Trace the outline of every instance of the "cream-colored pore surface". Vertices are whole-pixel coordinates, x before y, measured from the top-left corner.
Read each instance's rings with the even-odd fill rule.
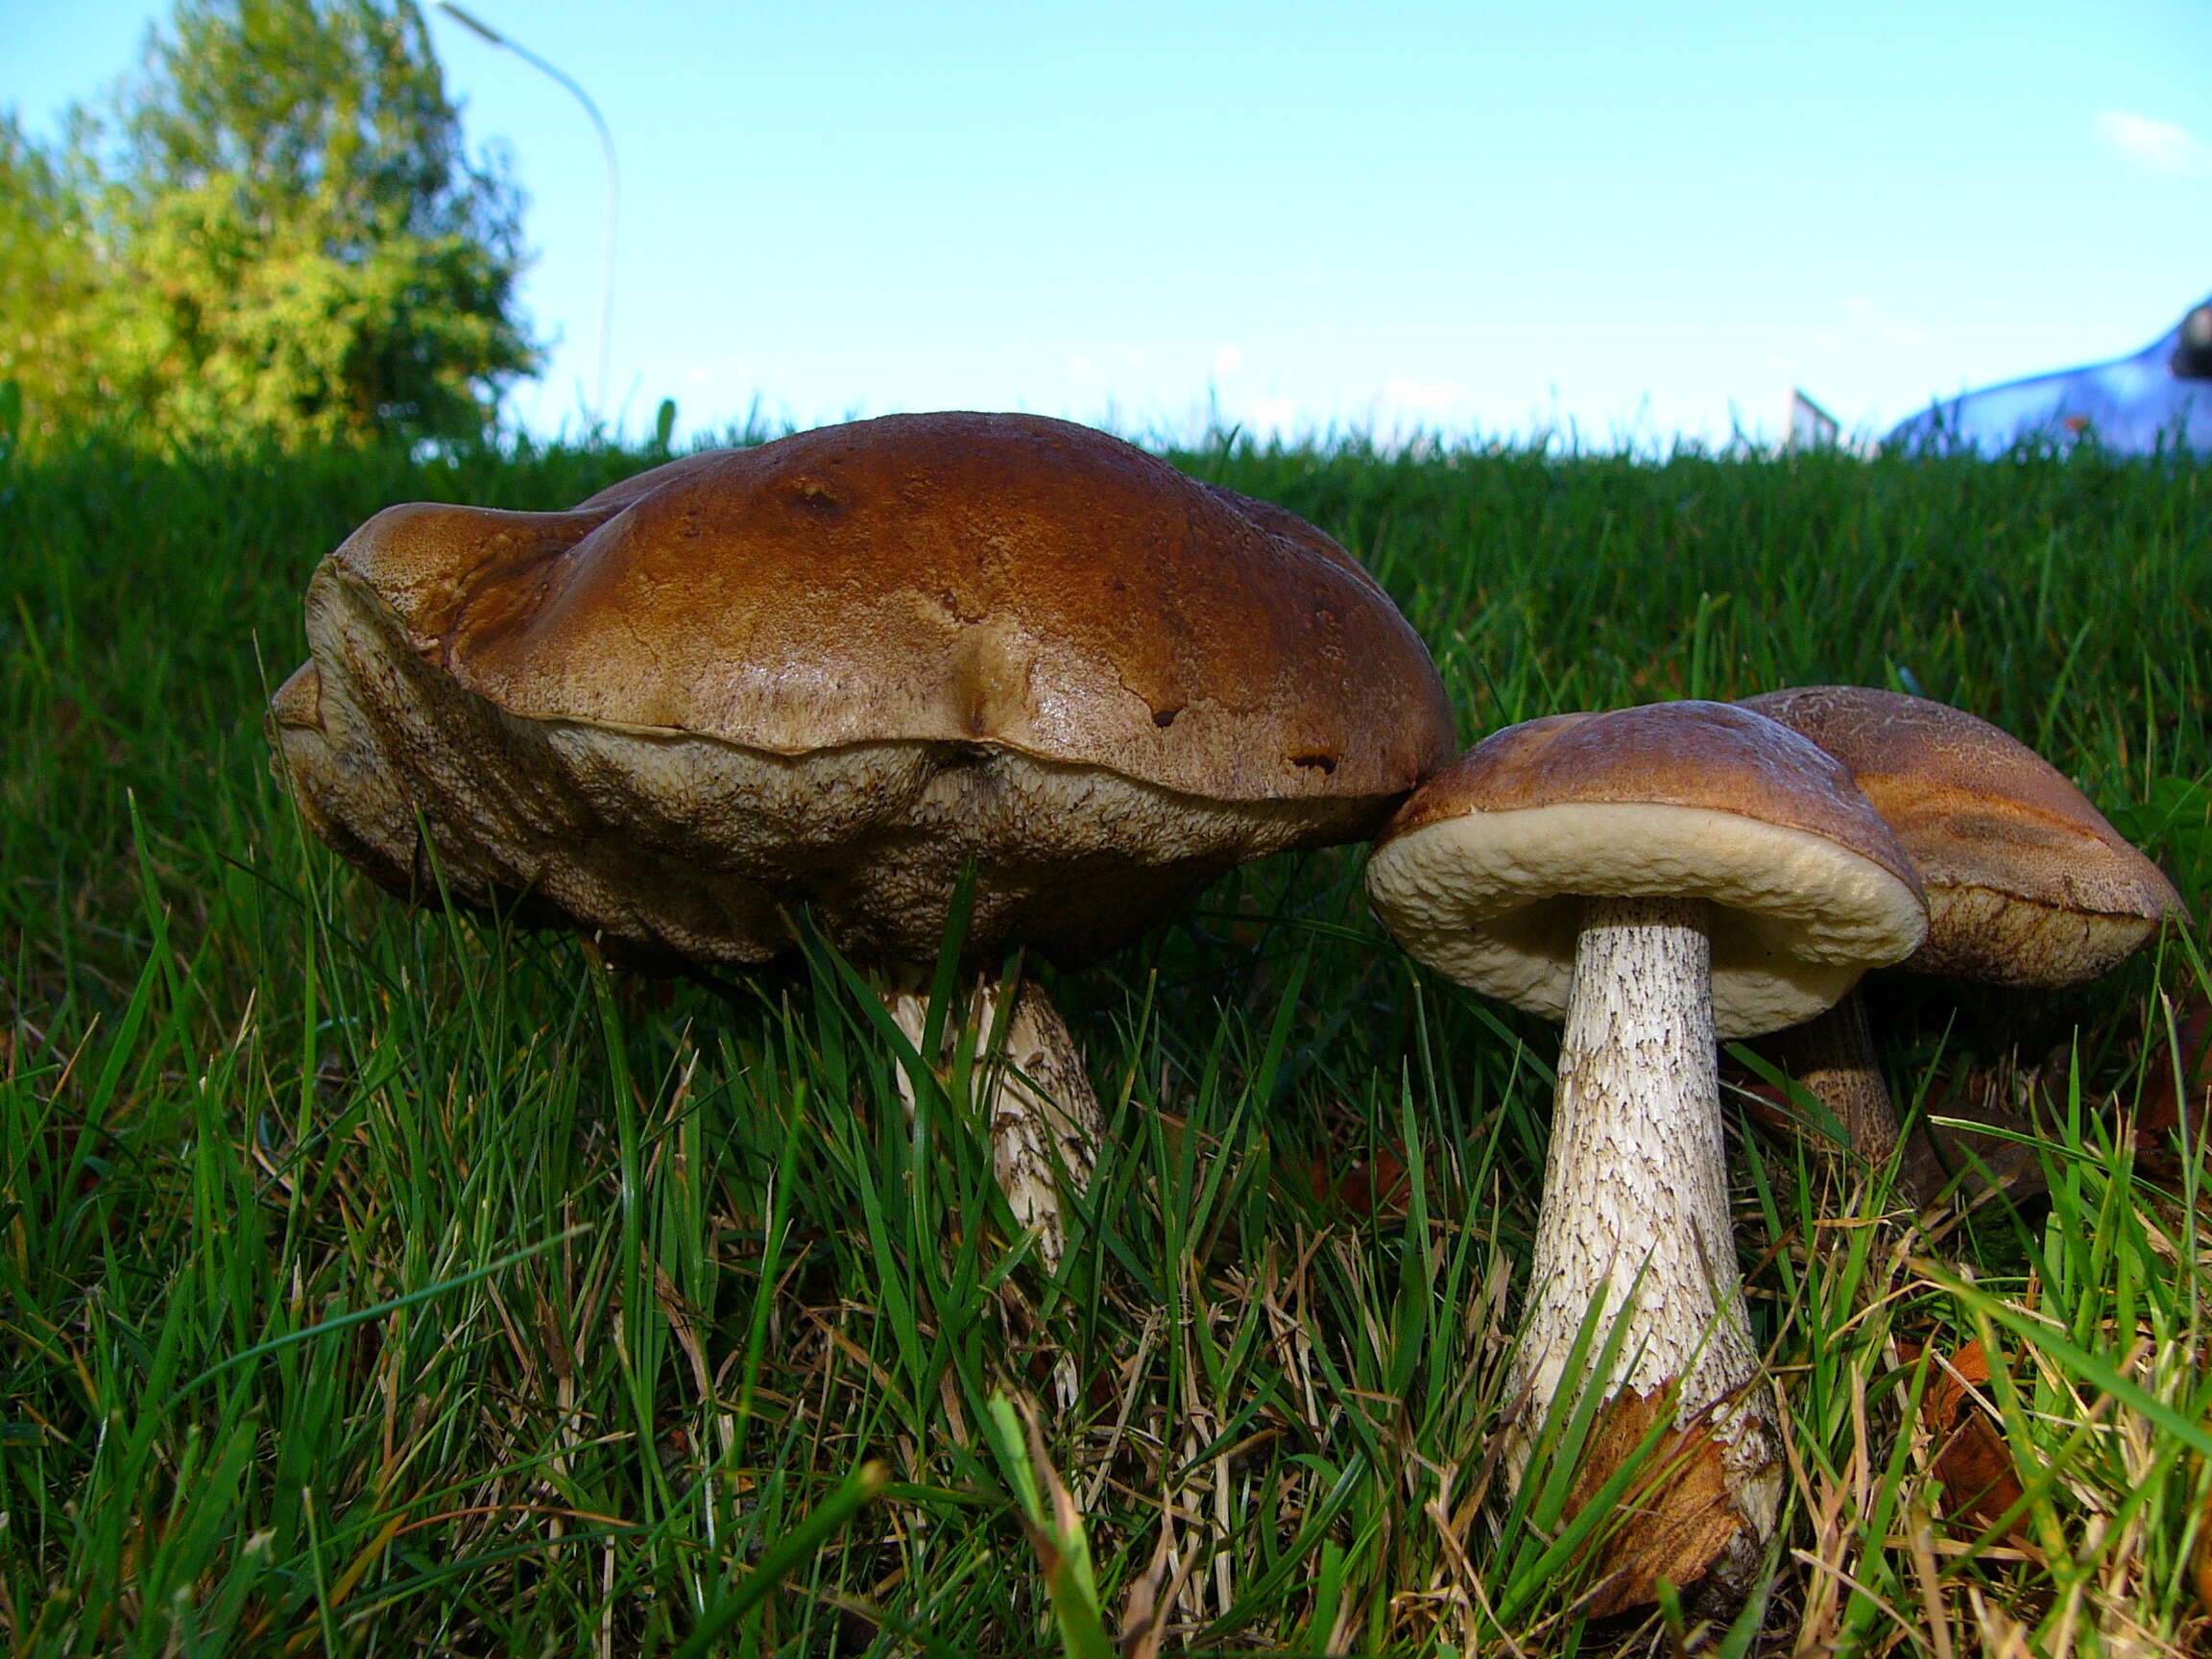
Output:
[[[1743,1037],[1807,1020],[1838,1000],[1867,968],[1903,960],[1925,932],[1925,912],[1910,886],[1883,866],[1822,836],[1723,811],[1685,806],[1575,804],[1467,816],[1416,829],[1386,843],[1371,859],[1366,879],[1377,912],[1407,950],[1449,977],[1550,1019],[1564,1017],[1583,899],[1599,896],[1688,897],[1710,900],[1716,1028],[1721,1037]]]
[[[2157,919],[2132,913],[2110,914],[2061,904],[2040,903],[1984,887],[1930,884],[1931,942],[1911,966],[1924,971],[2011,986],[2048,988],[2077,984],[2100,976],[2137,950],[2159,926]]]

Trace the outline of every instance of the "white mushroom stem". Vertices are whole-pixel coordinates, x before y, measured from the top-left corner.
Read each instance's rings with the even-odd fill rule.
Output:
[[[1058,1264],[1066,1243],[1062,1182],[1079,1190],[1088,1184],[1104,1126],[1077,1041],[1050,999],[1037,984],[1024,978],[1005,983],[986,974],[966,995],[964,1017],[955,1011],[944,1021],[942,1052],[923,1057],[949,1083],[962,1059],[968,1060],[974,1112],[988,1129],[996,1176],[1019,1226],[1037,1230],[1039,1254],[1048,1266]],[[904,975],[883,994],[886,1006],[902,1031],[922,1051],[928,1013],[927,995],[918,974]],[[910,1113],[916,1104],[913,1082],[902,1067],[896,1077]]]
[[[1774,1036],[1773,1048],[1787,1073],[1836,1118],[1851,1152],[1876,1169],[1887,1164],[1898,1145],[1898,1125],[1894,1107],[1883,1077],[1860,991],[1855,987],[1828,1011]]]
[[[1779,1492],[1779,1472],[1768,1407],[1754,1383],[1758,1366],[1743,1302],[1726,1192],[1705,903],[1666,898],[1590,901],[1576,949],[1528,1301],[1512,1375],[1518,1413],[1508,1427],[1507,1464],[1518,1482],[1554,1400],[1575,1382],[1566,1375],[1568,1357],[1594,1301],[1605,1309],[1586,1357],[1592,1361],[1618,1320],[1628,1321],[1611,1375],[1590,1379],[1608,1399],[1631,1388],[1646,1397],[1673,1386],[1678,1425],[1702,1420],[1719,1445],[1732,1504],[1761,1541],[1771,1532]]]

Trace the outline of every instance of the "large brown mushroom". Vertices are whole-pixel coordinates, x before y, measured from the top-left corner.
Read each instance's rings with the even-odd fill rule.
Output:
[[[1452,749],[1452,720],[1430,655],[1380,587],[1335,543],[1287,512],[1196,481],[1116,438],[1061,421],[1014,414],[893,416],[679,460],[631,478],[562,514],[413,504],[379,513],[321,564],[307,592],[308,660],[276,694],[275,729],[305,822],[348,858],[403,898],[431,897],[430,855],[452,897],[585,929],[633,955],[698,965],[761,963],[792,945],[791,913],[804,904],[835,947],[880,972],[887,1000],[918,1041],[925,968],[939,954],[964,871],[974,871],[963,996],[974,1039],[1006,1026],[1016,1057],[982,1106],[1018,1216],[1059,1248],[1054,1157],[1079,1178],[1092,1159],[1098,1111],[1071,1036],[1033,981],[1003,988],[986,972],[1017,945],[1075,963],[1127,942],[1232,864],[1283,850],[1364,837]]]
[[[2048,761],[2002,729],[1947,704],[1869,687],[1818,685],[1760,694],[1740,703],[1796,731],[1840,760],[1895,834],[1926,888],[1931,918],[1926,942],[1902,967],[1943,977],[2021,989],[2055,989],[2095,980],[2149,942],[2165,920],[2187,915],[2172,883]],[[1896,1147],[1898,1127],[1857,992],[1824,1016],[1777,1039],[1791,1070],[1840,1122],[1855,1152],[1879,1166]],[[1930,1144],[1906,1161],[1906,1185],[1917,1202],[1931,1201],[1944,1183],[1940,1158]]]
[[[1607,1403],[1576,1485],[1595,1492],[1657,1422],[1671,1471],[1643,1496],[1641,1535],[1617,1542],[1595,1607],[1602,1612],[1649,1599],[1656,1577],[1741,1579],[1774,1526],[1782,1470],[1770,1406],[1760,1392],[1730,1217],[1715,1040],[1774,1030],[1833,1003],[1868,967],[1900,959],[1920,942],[1926,911],[1902,852],[1839,763],[1787,728],[1736,707],[1692,701],[1536,719],[1491,735],[1421,788],[1384,829],[1366,877],[1376,913],[1410,952],[1453,979],[1565,1024],[1530,1286],[1514,1359],[1503,1452],[1517,1483],[1548,1431],[1587,1386]],[[1599,1322],[1587,1378],[1572,1369],[1579,1336],[1594,1310]],[[1618,1357],[1595,1364],[1608,1338]]]

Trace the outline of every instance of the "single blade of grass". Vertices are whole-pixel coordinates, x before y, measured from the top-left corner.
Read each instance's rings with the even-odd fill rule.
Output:
[[[786,1576],[813,1556],[827,1541],[844,1528],[890,1481],[885,1465],[873,1460],[859,1466],[843,1482],[764,1553],[733,1590],[702,1614],[691,1634],[676,1651],[675,1659],[702,1659],[725,1632],[761,1603]]]

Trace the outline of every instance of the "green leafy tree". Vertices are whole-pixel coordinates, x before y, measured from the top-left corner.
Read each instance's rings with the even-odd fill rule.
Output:
[[[11,383],[36,408],[77,403],[91,395],[83,383],[97,350],[102,273],[84,194],[84,180],[29,140],[12,115],[0,114],[0,383]]]
[[[273,438],[288,444],[466,437],[488,427],[504,386],[537,367],[538,353],[517,315],[520,198],[494,164],[470,159],[414,0],[179,0],[170,34],[150,39],[143,74],[120,93],[115,120],[103,131],[82,123],[65,163],[36,153],[12,126],[0,139],[0,227],[36,227],[24,255],[53,304],[0,296],[0,373],[21,379],[33,417],[48,423],[127,409],[161,432],[190,438]]]

